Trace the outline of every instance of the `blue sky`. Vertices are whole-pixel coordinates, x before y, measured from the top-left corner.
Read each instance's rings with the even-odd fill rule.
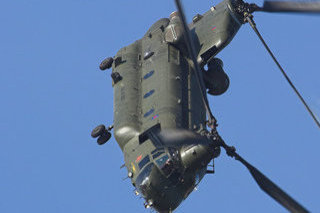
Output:
[[[99,71],[98,66],[103,57],[113,56],[120,48],[140,38],[157,19],[168,16],[174,9],[173,1],[153,1],[67,0],[63,1],[17,0],[13,1],[0,1],[0,90],[1,94],[0,123],[0,212],[9,213],[31,212],[35,213],[86,212],[145,212],[142,200],[135,196],[129,180],[123,180],[126,176],[126,170],[119,167],[123,164],[123,156],[114,139],[100,148],[90,136],[91,129],[100,123],[111,124],[113,119],[113,95],[110,74]],[[320,212],[319,198],[320,178],[319,166],[320,132],[276,67],[249,26],[244,25],[231,44],[218,55],[223,61],[231,81],[230,89],[223,96],[210,98],[212,109],[219,122],[219,131],[228,143],[236,146],[239,153],[305,206],[313,212]],[[273,51],[316,113],[320,116],[320,89],[319,54],[320,16],[309,16],[256,13],[255,18],[258,27]],[[206,176],[197,190],[175,212],[287,212],[260,190],[244,167],[228,157],[223,153],[216,161],[216,174]],[[189,21],[197,13],[202,13],[218,2],[184,0],[184,4]]]

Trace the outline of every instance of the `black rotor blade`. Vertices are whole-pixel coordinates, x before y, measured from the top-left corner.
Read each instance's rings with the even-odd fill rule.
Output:
[[[308,211],[301,205],[286,193],[279,187],[268,178],[266,176],[236,153],[236,160],[240,161],[250,172],[253,177],[261,189],[273,198],[288,210],[293,213],[307,213]]]
[[[319,1],[313,2],[303,2],[283,1],[265,1],[263,7],[259,9],[261,10],[259,11],[272,12],[284,12],[303,13],[320,13],[320,3]]]
[[[284,207],[288,210],[293,213],[308,213],[309,211],[305,209],[305,208],[292,198],[279,187],[257,169],[245,160],[237,153],[235,148],[227,145],[219,135],[218,137],[220,142],[220,146],[224,148],[225,149],[228,156],[233,157],[238,161],[240,161],[249,171],[261,189],[274,199]]]
[[[209,145],[211,141],[206,137],[194,132],[190,130],[182,129],[165,129],[153,135],[156,139],[161,141],[161,143],[167,146],[174,146],[179,147],[185,145]]]
[[[320,123],[313,112],[304,99],[300,93],[294,85],[282,67],[270,49],[264,40],[257,28],[251,16],[247,16],[246,19],[257,35],[272,58],[276,64],[287,81],[292,88],[303,104],[311,116],[318,127],[320,128]]]
[[[206,93],[206,88],[203,80],[202,73],[202,72],[199,65],[197,61],[197,56],[194,45],[188,25],[186,21],[185,14],[181,4],[180,0],[175,0],[175,3],[181,20],[184,33],[184,36],[190,58],[194,64],[195,74],[196,79],[201,91],[202,99],[203,100],[207,115],[209,120],[209,124],[215,126],[216,126],[216,120],[213,115],[209,106],[209,105]]]

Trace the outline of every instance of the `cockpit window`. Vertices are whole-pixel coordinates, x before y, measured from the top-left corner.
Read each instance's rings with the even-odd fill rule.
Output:
[[[199,169],[201,170],[197,171],[195,178],[195,185],[198,185],[206,173],[207,169],[208,168],[202,168],[204,169]]]
[[[143,169],[139,175],[136,180],[136,184],[137,188],[141,193],[145,195],[148,189],[150,184],[150,180],[149,177],[152,171],[154,163],[150,163]]]
[[[139,164],[138,163],[140,169],[142,169],[149,161],[150,163],[150,159],[148,155],[140,161]]]
[[[168,155],[164,155],[164,156],[157,160],[156,161],[156,162],[161,169],[165,164],[168,159],[169,159]]]
[[[164,148],[162,147],[160,147],[156,149],[151,152],[151,154],[153,154],[157,152],[158,151],[164,151]]]
[[[158,157],[163,154],[164,154],[164,151],[160,151],[158,152],[153,155],[153,159],[154,159]]]
[[[170,175],[174,169],[173,163],[171,159],[170,160],[168,155],[164,155],[164,156],[156,160],[156,162],[158,166],[166,176]]]

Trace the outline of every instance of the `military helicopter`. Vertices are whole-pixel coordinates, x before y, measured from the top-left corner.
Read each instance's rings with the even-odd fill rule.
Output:
[[[125,166],[137,194],[141,194],[145,200],[144,208],[152,208],[159,212],[172,212],[189,196],[205,175],[215,173],[208,164],[220,155],[221,147],[225,149],[227,154],[243,164],[249,171],[260,187],[264,191],[291,212],[308,212],[308,210],[292,198],[258,170],[239,155],[234,147],[227,145],[217,131],[217,121],[211,111],[206,94],[220,95],[227,91],[229,84],[229,79],[223,68],[223,62],[215,56],[229,44],[243,24],[249,23],[256,33],[316,123],[320,127],[319,122],[272,53],[260,34],[254,22],[252,13],[256,11],[265,12],[287,12],[320,13],[320,3],[310,2],[306,3],[266,1],[262,7],[246,3],[241,0],[225,0],[202,15],[196,15],[193,19],[191,24],[187,24],[180,0],[175,0],[177,11],[171,14],[169,18],[163,18],[154,23],[144,36],[132,44],[123,48],[113,57],[105,59],[100,65],[101,70],[112,68],[112,82],[114,90],[114,123],[107,128],[103,125],[99,125],[92,131],[91,136],[96,139],[99,145],[105,144],[111,137],[110,131],[114,130],[114,136],[124,154]]]

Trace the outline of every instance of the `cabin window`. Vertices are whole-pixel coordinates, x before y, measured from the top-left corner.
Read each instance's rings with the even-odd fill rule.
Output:
[[[155,71],[153,70],[151,71],[144,76],[144,77],[142,78],[147,79],[153,75]]]
[[[141,170],[149,161],[150,163],[150,159],[148,155],[140,161],[138,165]]]
[[[154,111],[154,109],[149,110],[146,114],[145,112],[144,117],[147,117],[151,115]]]
[[[150,91],[144,95],[144,98],[147,98],[151,96],[155,91],[156,90],[152,90]]]

